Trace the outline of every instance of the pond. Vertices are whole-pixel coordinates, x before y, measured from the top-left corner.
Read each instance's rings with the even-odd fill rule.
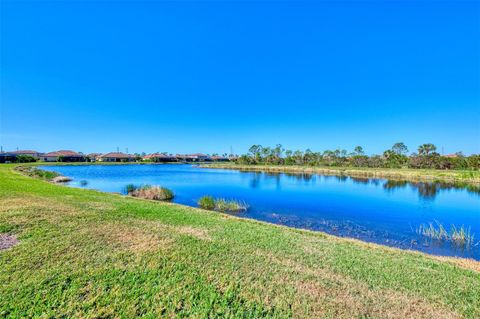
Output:
[[[310,174],[268,173],[206,168],[182,164],[144,165],[122,165],[43,166],[43,169],[57,172],[74,179],[68,185],[74,187],[87,188],[110,192],[125,193],[126,184],[145,185],[160,185],[171,189],[175,194],[174,202],[196,207],[198,199],[204,195],[245,201],[250,207],[238,216],[294,227],[326,232],[337,236],[348,237],[405,249],[411,249],[439,255],[466,257],[480,260],[480,191],[478,186],[463,186],[441,183],[413,182],[391,180]],[[448,234],[441,239],[433,238],[425,228],[431,223],[437,231],[441,224],[450,235],[454,225],[458,230],[462,227],[475,237],[469,242],[454,240]]]

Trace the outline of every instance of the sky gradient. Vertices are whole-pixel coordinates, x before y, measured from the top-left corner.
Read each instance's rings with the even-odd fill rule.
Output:
[[[467,154],[480,153],[480,4],[473,2],[227,2],[95,2],[24,2],[2,1],[0,13],[1,77],[0,142],[4,150],[27,149],[46,151],[69,149],[85,152],[106,152],[128,148],[130,152],[168,151],[174,153],[203,152],[246,152],[251,144],[273,145],[279,143],[286,148],[319,150],[342,148],[349,150],[360,144],[368,154],[381,153],[395,142],[405,142],[413,152],[420,143],[433,143],[446,153],[462,151]]]

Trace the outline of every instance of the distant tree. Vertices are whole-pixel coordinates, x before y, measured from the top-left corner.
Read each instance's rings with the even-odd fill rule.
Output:
[[[391,150],[395,153],[399,155],[406,155],[408,152],[408,147],[402,142],[398,142],[393,145]]]
[[[356,146],[354,149],[354,155],[364,155],[364,151],[362,147],[360,146]]]
[[[423,144],[418,147],[418,154],[422,156],[427,156],[431,154],[431,153],[436,151],[437,147],[433,144],[429,143],[425,144]]]
[[[29,155],[18,155],[16,158],[16,162],[19,163],[25,163],[36,162],[36,159],[33,157]]]
[[[249,151],[252,155],[253,160],[259,162],[261,161],[261,156],[263,149],[264,148],[260,145],[252,145],[249,150]]]

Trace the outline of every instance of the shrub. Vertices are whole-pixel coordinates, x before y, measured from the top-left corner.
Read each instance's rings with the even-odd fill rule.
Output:
[[[25,163],[36,162],[36,159],[33,157],[29,155],[18,155],[16,158],[16,162],[19,163]]]
[[[204,196],[200,198],[197,203],[199,207],[205,209],[210,210],[214,210],[215,208],[215,199],[211,196]]]

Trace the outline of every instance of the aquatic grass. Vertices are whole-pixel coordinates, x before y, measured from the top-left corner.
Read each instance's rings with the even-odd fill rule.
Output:
[[[199,207],[204,209],[211,210],[228,213],[236,213],[241,212],[247,210],[249,206],[243,201],[236,200],[232,199],[218,198],[214,198],[208,195],[200,198],[197,203]]]
[[[124,189],[126,194],[130,194],[131,193],[139,188],[139,186],[132,184],[127,184]]]
[[[436,226],[431,222],[427,225],[423,224],[418,227],[417,230],[417,234],[422,235],[429,238],[439,240],[447,240],[449,237],[449,235],[442,224],[435,220]]]
[[[17,166],[15,169],[25,175],[36,178],[49,181],[53,180],[54,178],[59,176],[61,175],[55,172],[39,169],[35,167],[31,166]]]
[[[200,208],[208,210],[214,210],[215,208],[215,199],[211,196],[204,196],[200,198],[197,203]]]
[[[474,234],[472,234],[470,228],[466,229],[463,225],[459,227],[453,224],[451,226],[450,231],[447,231],[443,225],[437,221],[435,221],[436,226],[432,222],[428,224],[423,224],[418,227],[416,231],[418,234],[428,238],[440,241],[448,241],[462,247],[470,247],[475,246],[474,238]]]
[[[471,231],[470,226],[467,230],[463,225],[459,228],[458,228],[454,225],[452,225],[451,234],[451,240],[456,244],[461,246],[465,246],[469,247],[474,245],[474,234],[471,233]]]
[[[222,198],[220,198],[215,200],[215,211],[226,212],[236,213],[244,211],[248,210],[248,206],[244,201],[240,201],[231,199],[230,200]]]
[[[165,201],[166,200],[170,200],[174,198],[174,192],[169,189],[164,187],[148,185],[144,185],[139,187],[130,184],[125,187],[128,189],[127,194],[131,196],[145,199]]]

